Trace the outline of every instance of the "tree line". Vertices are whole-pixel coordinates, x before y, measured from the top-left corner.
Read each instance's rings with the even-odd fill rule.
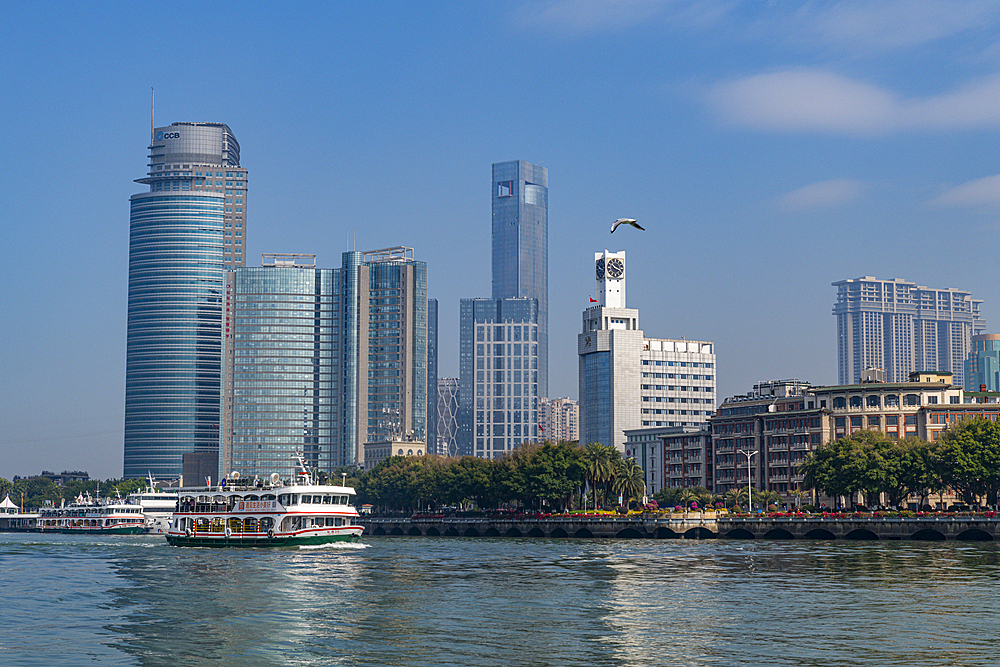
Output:
[[[45,477],[32,477],[11,481],[0,477],[0,501],[9,494],[12,501],[27,510],[41,507],[49,503],[57,507],[64,500],[68,503],[76,499],[79,495],[89,493],[96,498],[99,492],[102,497],[114,497],[119,494],[124,500],[128,494],[146,487],[148,481],[141,479],[117,479],[78,481],[68,482],[62,487]]]
[[[527,444],[494,459],[471,457],[448,458],[431,455],[419,457],[390,457],[366,472],[346,471],[351,476],[346,482],[357,490],[357,504],[372,504],[377,511],[394,512],[413,512],[438,507],[475,508],[515,508],[559,512],[576,509],[618,505],[619,495],[626,505],[633,500],[641,501],[645,493],[644,471],[634,460],[623,458],[615,448],[597,442],[582,446],[574,442],[561,441]],[[340,482],[340,471],[336,471],[329,477],[335,484]]]
[[[860,431],[848,436],[825,444],[807,456],[798,467],[805,477],[804,487],[819,491],[832,498],[844,497],[849,500],[860,492],[866,505],[878,504],[882,493],[890,506],[897,507],[909,496],[919,497],[919,506],[923,508],[932,494],[941,494],[950,489],[967,504],[996,506],[1000,489],[1000,423],[980,416],[962,422],[948,429],[933,444],[912,436],[893,441],[880,431]]]

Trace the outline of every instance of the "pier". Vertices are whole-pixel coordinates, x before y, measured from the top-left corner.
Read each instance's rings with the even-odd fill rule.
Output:
[[[866,540],[969,541],[991,541],[1000,537],[1000,517],[963,516],[921,517],[753,517],[727,516],[711,517],[697,513],[668,517],[622,516],[583,517],[563,516],[539,518],[520,517],[504,518],[487,517],[483,518],[405,518],[359,517],[358,524],[365,526],[365,536],[402,536],[543,538],[748,539]]]

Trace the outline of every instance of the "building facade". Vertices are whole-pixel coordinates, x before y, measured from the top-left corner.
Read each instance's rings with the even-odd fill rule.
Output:
[[[434,329],[429,325],[426,264],[413,259],[413,249],[399,247],[367,252],[344,252],[340,269],[316,269],[314,255],[264,255],[264,267],[241,268],[227,274],[222,403],[223,422],[220,436],[219,473],[235,470],[246,476],[292,472],[292,452],[304,453],[308,464],[326,472],[341,466],[363,466],[367,442],[422,442],[426,433],[429,341]]]
[[[426,413],[426,441],[428,453],[437,453],[438,438],[437,433],[438,419],[437,415],[438,399],[438,301],[434,299],[428,299],[427,314],[427,381],[426,398],[427,402]]]
[[[124,478],[152,476],[162,479],[180,478],[184,453],[207,452],[218,455],[223,291],[226,270],[243,265],[245,253],[247,172],[240,165],[240,146],[228,126],[218,123],[178,123],[152,130],[148,175],[136,181],[149,186],[149,191],[131,196],[125,407]]]
[[[554,442],[562,441],[575,442],[579,441],[579,405],[577,401],[566,398],[539,398],[539,435],[542,439]]]
[[[319,470],[332,471],[339,462],[341,433],[340,428],[340,270],[315,268],[315,255],[264,255],[263,267],[238,268],[226,275],[220,449],[220,473],[237,470],[243,475],[265,477],[276,471],[283,476],[294,476],[296,471],[295,453],[303,454],[308,465]]]
[[[885,369],[889,382],[906,382],[911,372],[923,370],[952,372],[956,385],[964,386],[965,360],[971,348],[972,338],[984,332],[985,322],[980,315],[982,301],[972,298],[969,292],[952,288],[942,289],[927,288],[901,279],[883,280],[868,276],[832,283],[838,290],[833,312],[837,320],[839,384],[845,385],[858,381],[865,369],[875,367]]]
[[[713,342],[648,338],[639,327],[639,310],[626,307],[626,268],[624,252],[611,252],[595,253],[595,304],[583,312],[583,331],[578,337],[580,415],[580,442],[601,442],[625,451],[625,431],[648,427],[696,426],[706,422],[714,411],[716,379],[716,358]]]
[[[548,170],[544,167],[519,160],[492,164],[492,299],[519,298],[535,299],[538,303],[538,381],[540,396],[548,396]]]
[[[539,357],[538,301],[532,298],[512,298],[508,299],[462,299],[460,311],[460,348],[459,455],[493,458],[510,451],[521,444],[538,441]]]
[[[996,392],[1000,391],[1000,334],[982,334],[973,337],[971,343],[972,348],[969,353],[965,363],[964,388],[968,391],[979,391]]]
[[[343,372],[345,414],[342,465],[363,465],[364,443],[371,441],[410,440],[425,442],[427,427],[427,396],[428,308],[426,263],[414,259],[412,248],[399,246],[362,253],[354,251],[345,253],[343,262],[344,338],[345,346]]]
[[[432,453],[444,456],[458,456],[459,452],[458,442],[459,436],[459,424],[458,420],[460,383],[458,378],[439,378],[436,393],[436,412],[437,424],[436,428],[437,440],[436,448]]]

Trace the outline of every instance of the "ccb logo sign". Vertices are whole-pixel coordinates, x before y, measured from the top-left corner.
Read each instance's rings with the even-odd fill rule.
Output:
[[[177,139],[181,136],[179,132],[167,133],[162,132],[158,132],[156,136],[156,141],[161,141],[165,139]]]

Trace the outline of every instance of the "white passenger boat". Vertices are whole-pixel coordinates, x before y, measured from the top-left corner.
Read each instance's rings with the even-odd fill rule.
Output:
[[[141,506],[145,519],[146,532],[164,534],[168,531],[178,499],[177,490],[167,491],[157,490],[151,476],[147,490],[133,492],[126,497],[129,504]]]
[[[78,497],[74,502],[58,507],[42,507],[35,524],[39,532],[113,534],[138,534],[145,531],[145,520],[141,507],[130,505],[120,499],[94,499],[87,493]]]
[[[364,528],[354,524],[358,514],[351,501],[356,491],[351,487],[317,484],[300,456],[298,460],[300,471],[296,479],[283,481],[276,472],[267,480],[242,480],[237,472],[232,473],[217,487],[180,490],[172,524],[167,533],[167,541],[174,546],[239,547],[276,547],[324,544],[341,541],[357,541]]]

